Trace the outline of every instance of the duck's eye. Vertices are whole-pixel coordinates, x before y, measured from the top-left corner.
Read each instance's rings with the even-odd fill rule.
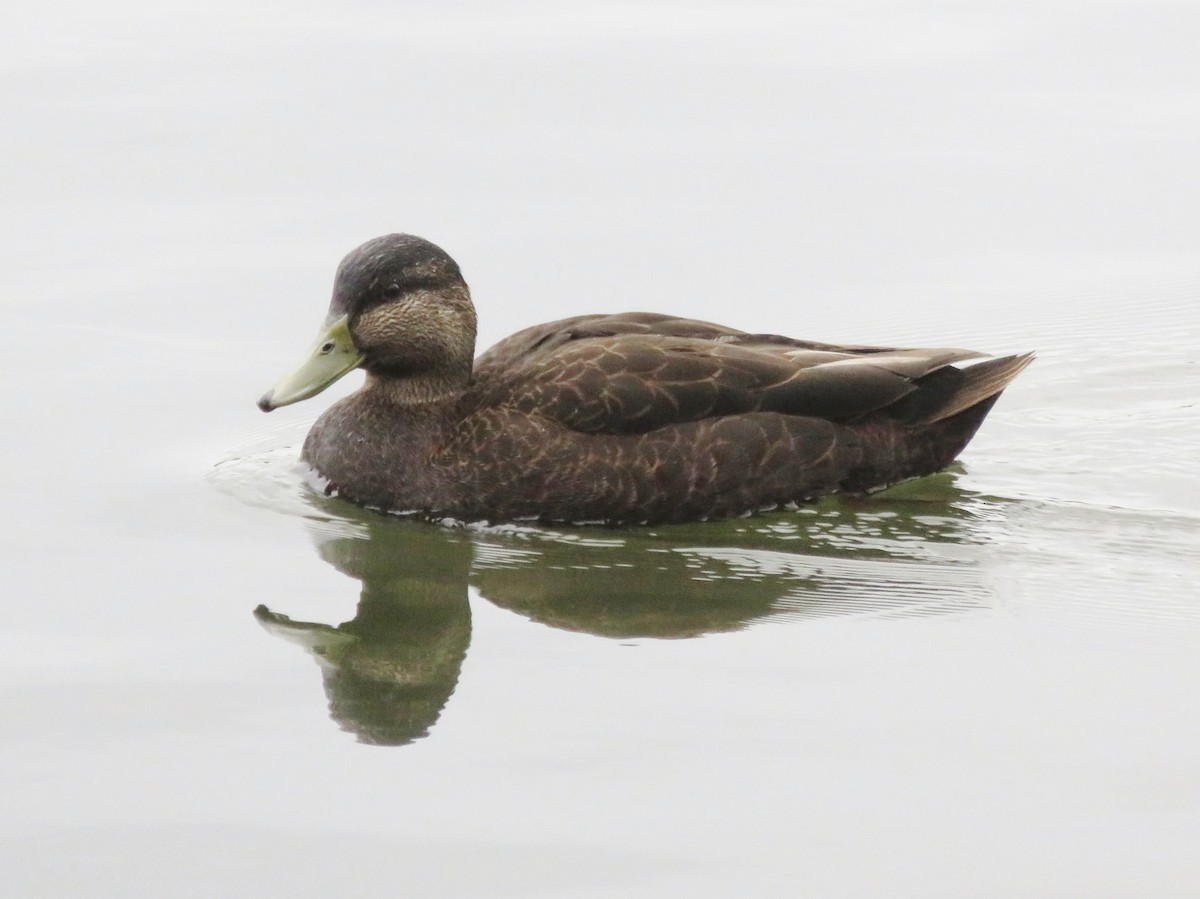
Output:
[[[332,341],[328,341],[321,346],[319,350],[320,354],[324,355],[332,352],[335,347],[335,343]]]
[[[398,284],[392,284],[384,289],[384,296],[390,299],[396,298],[400,296],[402,291]]]

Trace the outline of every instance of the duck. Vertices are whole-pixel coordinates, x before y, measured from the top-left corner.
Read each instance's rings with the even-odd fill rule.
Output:
[[[836,345],[748,331],[664,313],[628,312],[578,315],[524,328],[475,357],[477,314],[459,265],[441,248],[419,236],[397,233],[371,239],[346,255],[337,268],[327,317],[308,356],[257,401],[264,412],[313,397],[353,369],[365,370],[362,387],[324,410],[309,430],[299,457],[315,471],[326,492],[371,509],[444,521],[642,525],[727,518],[809,502],[831,494],[861,495],[944,469],[963,451],[1004,389],[1033,360],[1033,353],[994,356],[968,349]]]

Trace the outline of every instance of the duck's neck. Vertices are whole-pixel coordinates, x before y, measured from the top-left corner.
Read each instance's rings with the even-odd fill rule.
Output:
[[[422,406],[456,399],[466,390],[470,382],[470,373],[438,371],[398,377],[393,375],[367,372],[363,388],[364,392],[393,404],[408,406]]]

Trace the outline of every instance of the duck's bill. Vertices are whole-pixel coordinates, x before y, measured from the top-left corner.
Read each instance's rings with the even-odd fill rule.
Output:
[[[316,340],[309,355],[298,368],[286,375],[258,400],[258,407],[265,412],[309,398],[319,393],[361,363],[362,355],[351,340],[347,316],[329,319]]]

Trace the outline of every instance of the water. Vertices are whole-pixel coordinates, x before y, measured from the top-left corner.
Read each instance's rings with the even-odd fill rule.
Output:
[[[1200,478],[1200,359],[1195,14],[1175,4],[999,5],[952,12],[927,4],[595,6],[570,13],[543,6],[142,5],[126,0],[101,12],[64,3],[23,10],[1,38],[5,121],[0,306],[9,339],[0,384],[5,410],[0,768],[0,879],[8,896],[425,895],[1192,896],[1200,879],[1200,731],[1194,705],[1200,678]],[[818,339],[1039,351],[953,470],[882,494],[729,522],[635,530],[435,527],[372,515],[314,493],[293,461],[306,429],[330,396],[262,417],[253,401],[312,339],[339,256],[366,237],[407,228],[441,243],[460,261],[480,308],[482,345],[531,322],[586,311],[651,308]]]

